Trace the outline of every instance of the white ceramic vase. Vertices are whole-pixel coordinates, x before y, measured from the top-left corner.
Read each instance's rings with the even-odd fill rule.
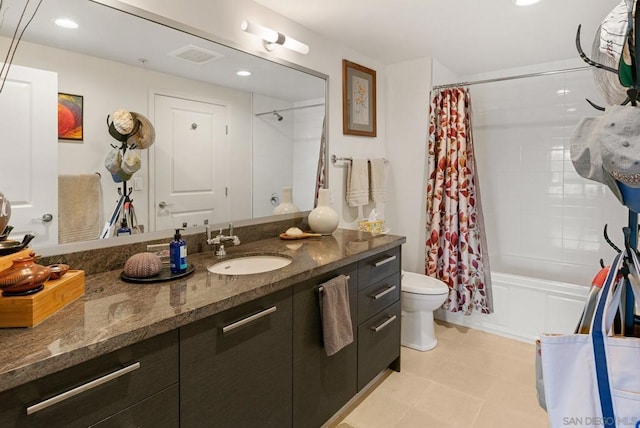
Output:
[[[337,228],[339,221],[338,213],[330,206],[331,192],[329,189],[319,189],[318,202],[317,207],[312,210],[309,214],[308,219],[309,226],[315,233],[319,233],[325,235],[329,235]]]
[[[293,204],[292,199],[292,187],[283,187],[281,195],[281,201],[279,205],[275,207],[272,214],[276,215],[299,212],[299,208]]]

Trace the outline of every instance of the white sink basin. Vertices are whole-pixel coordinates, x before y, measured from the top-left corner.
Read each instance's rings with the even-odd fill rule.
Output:
[[[291,264],[292,260],[290,257],[282,255],[246,255],[222,261],[214,264],[208,267],[208,271],[218,274],[231,275],[244,275],[261,273],[279,269]]]

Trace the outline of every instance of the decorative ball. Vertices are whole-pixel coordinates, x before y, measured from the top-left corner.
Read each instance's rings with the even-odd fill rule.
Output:
[[[158,274],[162,268],[162,261],[157,255],[147,252],[139,253],[132,256],[126,261],[124,268],[124,274],[132,278],[147,278]]]

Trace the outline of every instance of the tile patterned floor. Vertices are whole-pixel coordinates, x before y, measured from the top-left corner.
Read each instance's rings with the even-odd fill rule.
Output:
[[[439,342],[436,348],[427,352],[419,352],[402,346],[401,355],[402,371],[392,373],[350,413],[338,424],[338,428],[499,428],[548,428],[546,413],[537,404],[535,385],[534,345],[528,344],[475,330],[444,323],[436,322],[436,332]]]

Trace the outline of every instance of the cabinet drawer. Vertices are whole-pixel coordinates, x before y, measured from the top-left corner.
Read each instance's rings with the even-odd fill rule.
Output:
[[[399,300],[400,296],[400,274],[397,273],[363,290],[358,293],[358,323],[361,323],[391,304]]]
[[[400,300],[360,325],[358,329],[358,390],[360,390],[369,383],[372,379],[386,368],[395,360],[400,356],[400,327],[401,317]]]
[[[400,257],[400,247],[396,247],[380,253],[358,262],[358,266],[359,272],[358,276],[359,284],[359,290],[364,289],[377,282],[395,273],[400,271]]]
[[[265,427],[284,428],[292,426],[292,289],[288,288],[244,304],[180,328],[180,418],[182,427]]]
[[[20,386],[0,394],[0,426],[25,427],[85,427],[102,420],[178,382],[178,331],[173,331],[143,341],[81,364]]]
[[[94,428],[115,428],[128,427],[151,428],[175,428],[179,427],[179,386],[176,384],[146,399],[141,402],[122,411],[90,427]]]

